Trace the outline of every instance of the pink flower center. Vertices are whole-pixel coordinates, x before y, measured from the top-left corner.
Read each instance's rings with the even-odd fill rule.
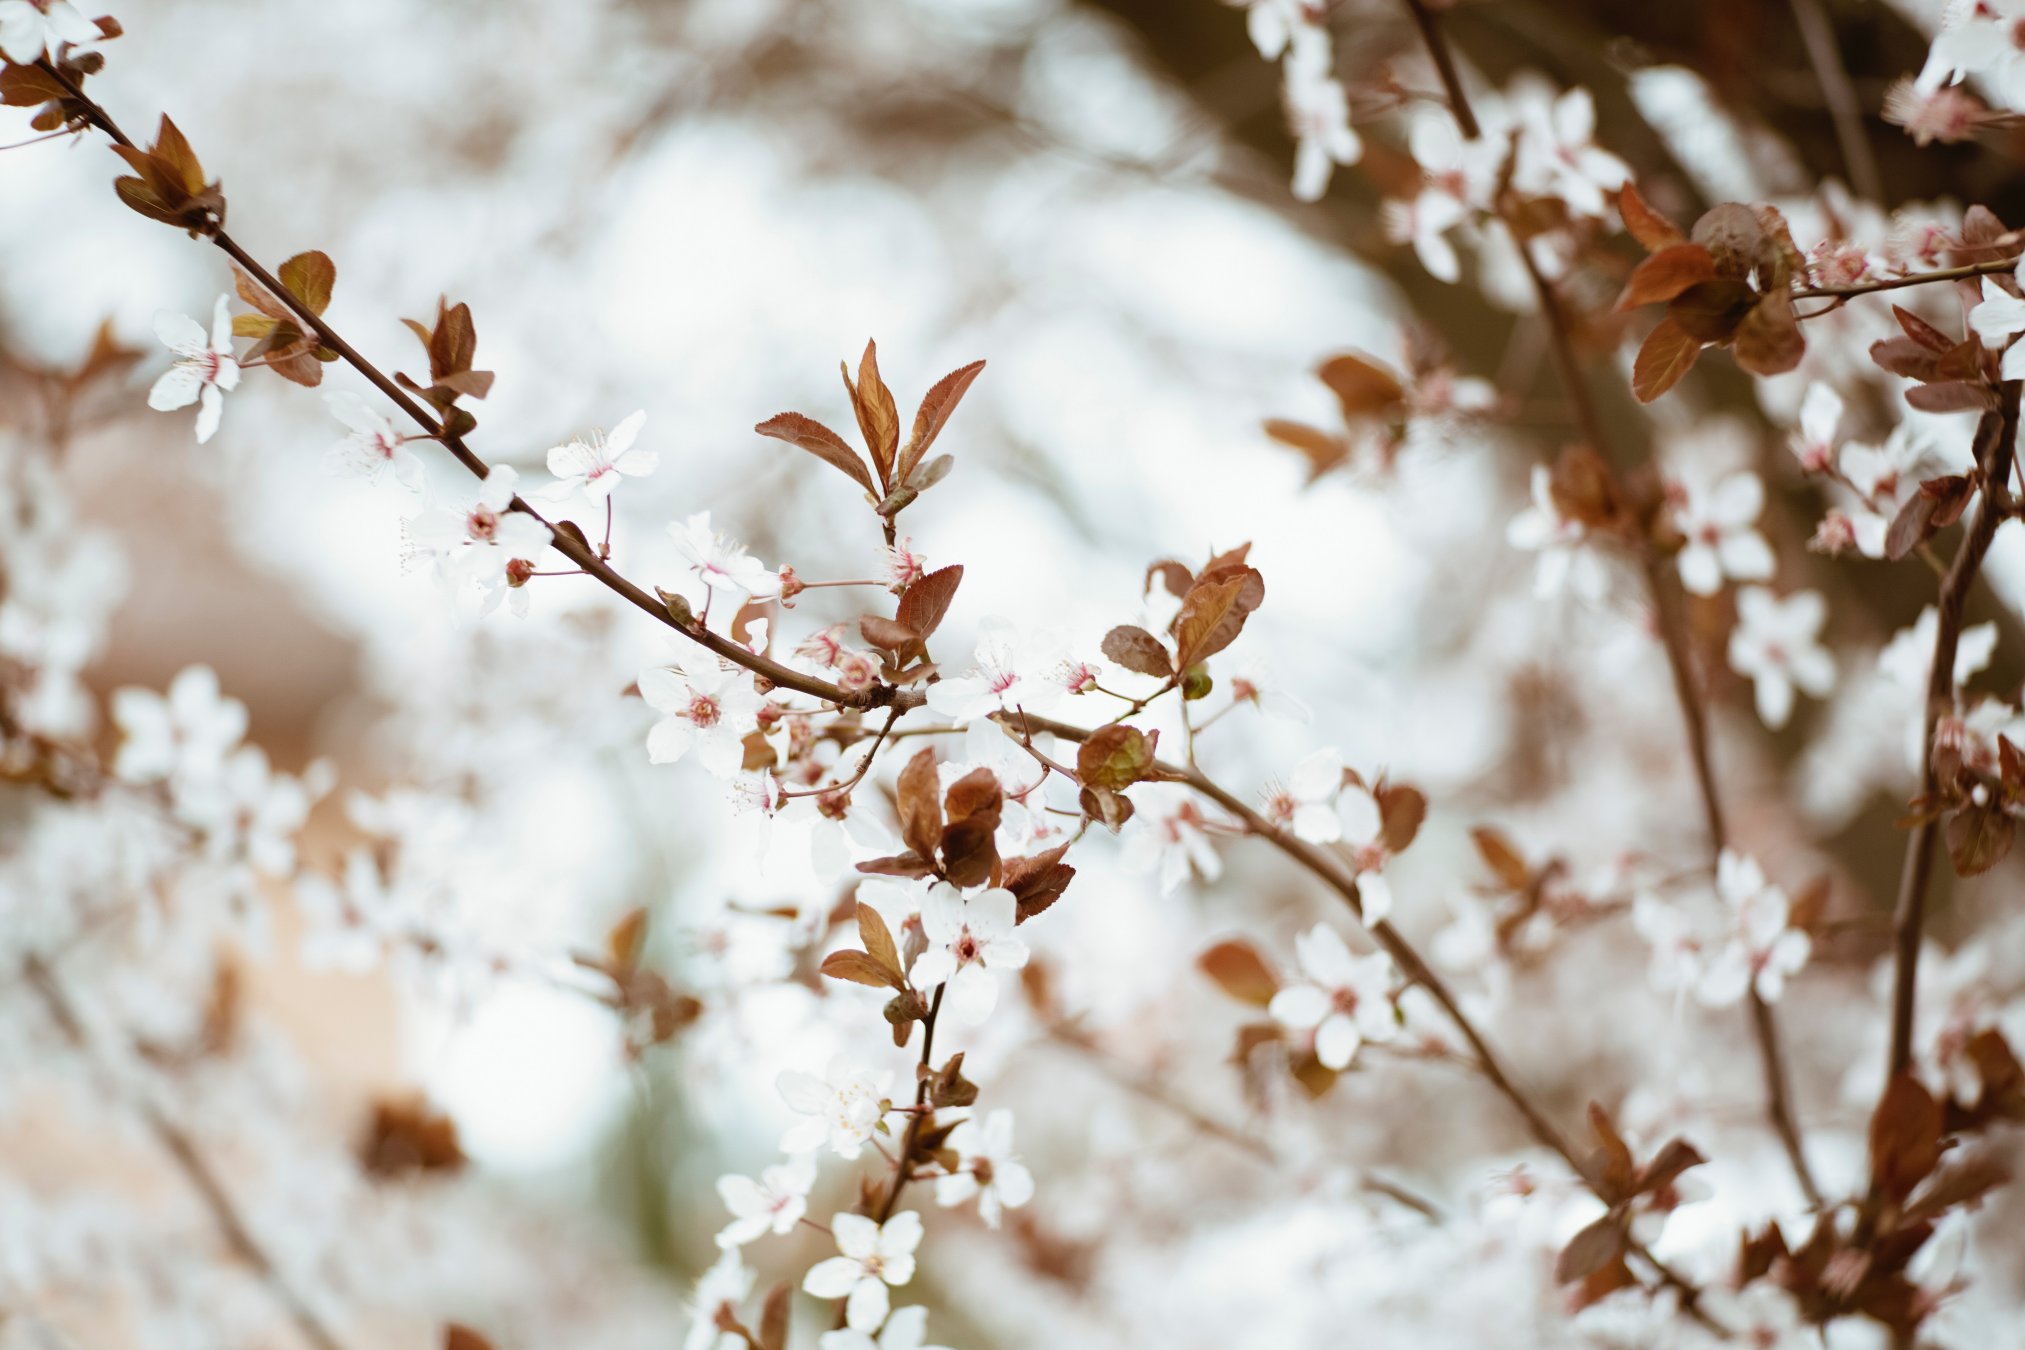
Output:
[[[988,672],[987,679],[988,689],[995,695],[1001,695],[1015,685],[1019,678],[1017,674],[1009,670],[995,670]]]
[[[467,530],[472,541],[489,544],[495,541],[499,524],[499,515],[489,507],[477,506],[471,511],[467,519]]]
[[[981,961],[981,945],[966,927],[952,945],[951,950],[960,966]]]
[[[722,714],[721,707],[713,697],[699,693],[693,695],[686,717],[700,728],[708,728],[717,724]]]

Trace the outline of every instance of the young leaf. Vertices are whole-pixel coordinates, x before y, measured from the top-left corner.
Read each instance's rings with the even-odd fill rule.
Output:
[[[1894,1199],[1903,1202],[1917,1184],[1933,1171],[1940,1158],[1944,1122],[1940,1105],[1928,1091],[1910,1072],[1902,1072],[1890,1082],[1872,1117],[1869,1138],[1873,1176],[1879,1188]]]
[[[293,256],[278,268],[278,280],[312,313],[321,316],[329,304],[333,291],[336,272],[335,265],[327,254],[313,250]]]
[[[869,340],[862,356],[857,381],[853,383],[847,366],[843,367],[844,382],[865,441],[882,484],[890,490],[896,481],[894,472],[898,434],[898,418],[893,396],[879,374],[875,343]]]
[[[1650,403],[1672,388],[1696,364],[1702,344],[1670,316],[1654,328],[1642,345],[1635,359],[1633,375],[1633,391],[1639,402]]]
[[[951,565],[926,574],[910,584],[901,597],[897,610],[898,622],[912,630],[919,642],[925,643],[939,626],[945,616],[964,573],[962,565]]]
[[[942,378],[925,395],[918,408],[907,444],[898,461],[897,481],[912,484],[915,470],[947,422],[970,385],[983,370],[987,362],[980,360],[964,366]]]
[[[1137,673],[1163,678],[1173,675],[1172,659],[1163,643],[1145,629],[1130,625],[1121,625],[1110,630],[1102,641],[1101,650],[1106,657],[1121,666]]]
[[[1075,875],[1076,868],[1061,861],[1070,846],[1064,843],[1038,855],[1006,859],[1001,884],[1014,895],[1017,903],[1016,923],[1023,923],[1046,910],[1060,898]]]
[[[1620,190],[1618,204],[1627,232],[1650,252],[1656,252],[1684,241],[1684,236],[1674,223],[1654,210],[1643,198],[1633,182],[1627,181]]]
[[[1735,333],[1733,353],[1739,365],[1753,374],[1767,376],[1785,373],[1797,367],[1805,352],[1806,345],[1794,311],[1790,292],[1781,288],[1767,294],[1744,316]]]
[[[1119,791],[1151,775],[1155,759],[1155,742],[1135,727],[1121,724],[1111,724],[1098,729],[1079,747],[1077,762],[1078,775],[1084,786]]]
[[[856,906],[856,919],[861,942],[867,955],[889,969],[899,971],[902,965],[896,945],[888,928],[878,910],[860,901]]]
[[[1405,391],[1397,376],[1383,366],[1359,355],[1346,353],[1330,358],[1318,368],[1317,375],[1337,397],[1345,422],[1353,422],[1363,418],[1389,415],[1405,403]]]
[[[904,983],[898,971],[885,965],[864,951],[853,949],[843,949],[826,955],[820,966],[821,973],[829,977],[872,987],[902,987]]]
[[[849,476],[870,494],[879,495],[870,473],[863,461],[839,435],[821,423],[798,413],[780,413],[754,427],[758,434],[797,446],[813,454]]]
[[[897,783],[897,809],[902,838],[909,848],[924,858],[932,857],[940,844],[943,826],[938,772],[934,750],[922,749],[903,769]]]
[[[1229,995],[1237,1000],[1263,1008],[1270,1004],[1281,984],[1270,966],[1251,943],[1242,939],[1228,939],[1212,946],[1198,957],[1196,965]]]
[[[1645,304],[1671,301],[1692,286],[1715,279],[1717,274],[1714,260],[1707,249],[1695,244],[1679,243],[1662,249],[1646,259],[1632,272],[1616,304],[1617,310],[1628,310]]]
[[[1254,569],[1246,568],[1218,579],[1207,573],[1191,586],[1176,617],[1174,628],[1177,649],[1175,667],[1184,669],[1224,649],[1241,633],[1246,617],[1264,601],[1263,577]]]

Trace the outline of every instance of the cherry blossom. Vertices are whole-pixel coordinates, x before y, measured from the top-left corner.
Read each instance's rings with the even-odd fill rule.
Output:
[[[1774,561],[1770,548],[1754,526],[1765,504],[1762,483],[1754,473],[1738,472],[1726,476],[1705,492],[1682,485],[1682,498],[1676,510],[1676,522],[1686,541],[1678,556],[1677,565],[1683,585],[1694,595],[1714,595],[1721,589],[1725,578],[1741,581],[1764,581],[1774,575]]]
[[[902,538],[885,549],[886,572],[891,585],[895,590],[903,590],[926,574],[929,570],[925,557],[914,549],[912,538]]]
[[[961,726],[1003,710],[1025,707],[1029,712],[1042,713],[1052,706],[1055,696],[1047,680],[1031,678],[1028,672],[1047,668],[1048,661],[1030,663],[1016,651],[1013,632],[1003,623],[986,623],[973,653],[976,664],[969,673],[940,680],[928,686],[927,699],[930,708]]]
[[[1600,599],[1608,588],[1608,575],[1603,558],[1593,546],[1587,526],[1579,520],[1563,516],[1552,494],[1552,472],[1544,465],[1534,465],[1531,474],[1531,505],[1512,519],[1507,528],[1507,542],[1512,547],[1540,554],[1535,575],[1535,594],[1542,599],[1552,599],[1571,589],[1579,598],[1592,601]]]
[[[1362,141],[1350,123],[1348,97],[1343,85],[1331,75],[1327,43],[1294,42],[1285,65],[1287,115],[1297,142],[1292,195],[1304,202],[1318,201],[1325,193],[1336,166],[1356,164],[1362,154]]]
[[[1285,986],[1273,996],[1269,1010],[1275,1020],[1292,1031],[1313,1033],[1316,1058],[1327,1068],[1340,1071],[1348,1067],[1362,1043],[1391,1040],[1398,1028],[1391,998],[1393,971],[1391,960],[1382,951],[1357,958],[1332,927],[1320,923],[1296,940],[1298,961],[1309,982]]]
[[[2011,340],[2025,330],[2025,300],[1992,286],[1991,293],[1969,312],[1968,323],[1988,347],[2003,349],[2000,373],[2005,380],[2025,379],[2025,345]]]
[[[716,669],[693,674],[656,667],[641,671],[637,683],[644,701],[664,715],[648,732],[647,747],[651,763],[674,763],[693,750],[698,760],[711,774],[728,779],[738,772],[744,761],[746,736],[757,729],[764,700],[754,689],[751,676],[740,667],[721,665]]]
[[[1343,824],[1336,808],[1336,800],[1345,785],[1341,753],[1331,747],[1311,753],[1294,767],[1285,788],[1268,795],[1265,808],[1266,817],[1312,843],[1333,843],[1343,838]]]
[[[112,711],[123,736],[113,767],[120,778],[135,782],[211,780],[222,771],[227,754],[242,741],[248,726],[247,708],[239,700],[222,697],[217,675],[209,666],[197,665],[185,669],[172,680],[165,696],[137,687],[120,688],[113,694]]]
[[[1883,558],[1890,521],[1924,481],[1942,468],[1924,431],[1910,423],[1900,423],[1879,447],[1857,442],[1844,446],[1837,460],[1840,474],[1861,500],[1862,505],[1849,514],[1858,549],[1868,557]]]
[[[867,1334],[881,1327],[890,1309],[888,1287],[908,1284],[915,1270],[915,1251],[923,1238],[923,1225],[917,1212],[905,1211],[881,1223],[860,1214],[842,1213],[833,1216],[831,1227],[841,1255],[824,1260],[809,1270],[801,1287],[818,1298],[845,1298],[847,1328]]]
[[[892,1073],[866,1071],[841,1056],[831,1062],[822,1078],[793,1070],[781,1072],[776,1083],[783,1100],[793,1110],[810,1118],[791,1126],[780,1143],[783,1151],[792,1154],[808,1153],[827,1144],[841,1159],[856,1160],[865,1144],[878,1130],[889,1107]]]
[[[633,446],[647,417],[644,409],[627,416],[608,434],[597,431],[548,449],[545,464],[557,481],[542,489],[538,495],[549,501],[565,501],[580,493],[594,503],[610,497],[624,477],[646,477],[658,467],[658,454]]]
[[[1811,473],[1824,472],[1834,464],[1838,429],[1844,413],[1844,402],[1831,385],[1818,382],[1809,386],[1800,408],[1798,431],[1791,437],[1790,445],[1804,470]]]
[[[1222,863],[1204,827],[1207,822],[1198,805],[1185,791],[1170,789],[1158,795],[1148,790],[1167,786],[1150,783],[1133,794],[1140,804],[1128,828],[1124,862],[1132,870],[1157,873],[1162,894],[1172,894],[1193,875],[1214,882],[1222,874]]]
[[[976,1026],[988,1017],[997,1000],[996,972],[1021,969],[1028,961],[1028,946],[1014,935],[1018,903],[1010,891],[994,887],[964,898],[949,888],[938,888],[928,893],[922,902],[921,921],[929,946],[913,963],[909,980],[923,991],[948,982],[948,1010],[957,1020]]]
[[[435,558],[445,577],[454,582],[477,583],[484,593],[482,612],[490,613],[510,592],[513,611],[524,616],[528,607],[526,588],[512,577],[511,566],[516,560],[532,563],[549,546],[549,531],[529,514],[509,509],[517,491],[518,473],[509,466],[494,465],[480,485],[472,503],[462,509],[438,506],[428,509],[407,527],[414,553]]]
[[[155,334],[177,357],[170,369],[158,378],[150,390],[149,407],[159,411],[179,410],[201,400],[196,429],[198,443],[206,443],[217,431],[222,415],[223,394],[236,388],[242,373],[232,349],[233,323],[228,296],[220,296],[216,303],[210,333],[189,317],[160,310],[155,317]]]
[[[265,751],[256,746],[244,746],[228,756],[217,775],[178,787],[177,815],[204,832],[207,854],[220,861],[245,861],[262,875],[280,879],[294,872],[297,836],[307,819],[312,797],[299,780],[272,771]]]
[[[1536,180],[1543,195],[1558,196],[1572,211],[1594,218],[1603,218],[1609,209],[1606,194],[1619,190],[1630,176],[1629,167],[1619,158],[1594,145],[1596,118],[1593,99],[1586,89],[1573,88],[1549,102],[1542,100],[1529,109],[1525,117],[1526,131],[1520,139],[1520,175]]]
[[[1826,603],[1817,591],[1800,591],[1781,599],[1765,587],[1746,587],[1737,595],[1738,624],[1729,637],[1728,661],[1734,671],[1754,680],[1757,709],[1762,720],[1774,729],[1784,726],[1791,714],[1796,688],[1815,698],[1825,697],[1834,684],[1837,669],[1832,655],[1817,641],[1826,617]]]
[[[2025,7],[2013,0],[1960,0],[1946,6],[1941,24],[1914,88],[1929,93],[1970,74],[1978,75],[2001,96],[2006,105],[2016,108],[2025,102],[2025,37],[2019,26],[2025,19]]]
[[[352,433],[334,446],[327,455],[326,464],[335,476],[362,478],[373,484],[390,477],[408,491],[421,491],[425,474],[421,460],[406,445],[407,438],[390,420],[353,393],[334,390],[325,397],[332,412]]]
[[[819,1341],[819,1350],[949,1350],[945,1347],[925,1344],[927,1309],[921,1305],[893,1310],[875,1340],[871,1335],[848,1327],[823,1333]]]
[[[746,1350],[744,1337],[718,1328],[719,1313],[736,1314],[739,1307],[750,1294],[757,1278],[756,1273],[745,1267],[739,1249],[733,1246],[725,1250],[716,1262],[700,1277],[693,1297],[691,1323],[684,1341],[684,1350]]]
[[[728,1248],[742,1246],[769,1232],[780,1236],[792,1230],[805,1214],[808,1193],[817,1175],[813,1156],[804,1155],[764,1169],[758,1180],[735,1174],[719,1177],[715,1188],[734,1219],[717,1236],[718,1246]]]
[[[28,66],[40,60],[62,43],[83,44],[97,41],[101,36],[99,28],[68,0],[0,0],[0,52],[17,65]]]
[[[1005,1209],[1022,1207],[1033,1197],[1034,1183],[1031,1173],[1013,1151],[1014,1119],[1010,1110],[993,1110],[981,1125],[973,1119],[960,1122],[949,1134],[946,1145],[960,1156],[959,1169],[935,1180],[936,1203],[945,1208],[961,1205],[976,1197],[981,1217],[990,1228],[998,1229]]]
[[[780,588],[779,577],[746,551],[745,547],[712,530],[708,511],[694,514],[683,521],[670,526],[670,533],[680,551],[709,590],[745,598],[764,599],[777,594]]]
[[[1756,860],[1727,849],[1719,855],[1716,890],[1728,913],[1729,929],[1726,941],[1708,960],[1695,991],[1702,1002],[1715,1007],[1736,1003],[1749,988],[1767,1003],[1779,1001],[1787,978],[1806,965],[1812,944],[1807,934],[1789,926],[1790,903],[1784,891],[1769,883]]]

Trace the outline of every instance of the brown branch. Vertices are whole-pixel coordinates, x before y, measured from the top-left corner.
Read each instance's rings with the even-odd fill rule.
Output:
[[[1048,1023],[1047,1032],[1053,1041],[1078,1053],[1102,1078],[1176,1115],[1206,1137],[1217,1140],[1270,1168],[1284,1165],[1280,1154],[1265,1140],[1210,1115],[1168,1090],[1156,1076],[1130,1068],[1102,1050],[1083,1032],[1057,1021]],[[1369,1170],[1359,1169],[1360,1187],[1387,1198],[1437,1224],[1446,1218],[1439,1203],[1401,1183]]]
[[[1833,26],[1819,0],[1790,0],[1795,19],[1830,113],[1850,184],[1859,196],[1885,205],[1883,179],[1865,131],[1864,112],[1839,51]]]
[[[1792,292],[1793,298],[1846,298],[1928,284],[1965,280],[2014,271],[2020,263],[2019,255],[2014,254],[2003,258],[1981,261],[1949,268],[1840,285],[1801,287]]]
[[[1999,408],[1981,417],[1976,432],[1978,466],[1982,473],[1984,498],[1940,587],[1933,659],[1926,692],[1921,755],[1921,796],[1932,797],[1940,788],[1934,760],[1935,738],[1940,717],[1954,707],[1954,667],[1967,598],[2007,507],[2007,483],[2016,449],[2020,410],[2020,382],[2003,384]],[[1931,818],[1916,828],[1907,846],[1894,916],[1894,975],[1887,1085],[1910,1068],[1919,955],[1939,821]]]
[[[726,661],[742,667],[776,685],[843,707],[895,706],[904,711],[925,701],[920,691],[902,690],[883,684],[852,692],[757,654],[697,622],[678,619],[660,599],[625,578],[598,556],[596,550],[554,526],[519,496],[509,505],[548,528],[553,546],[579,568],[627,602]],[[441,443],[470,473],[483,480],[491,467],[455,433],[451,432],[325,321],[290,292],[224,230],[218,228],[207,237],[294,314],[300,322],[422,429],[428,438]],[[135,145],[110,116],[58,67],[44,59],[38,66],[60,82],[98,128],[121,146]]]
[[[1641,569],[1655,612],[1677,702],[1681,711],[1712,856],[1718,858],[1727,846],[1727,831],[1711,755],[1706,714],[1695,681],[1691,641],[1678,582],[1648,537],[1639,540]],[[1541,270],[1499,203],[1498,214],[1505,221],[1539,302],[1553,359],[1575,411],[1578,426],[1593,449],[1601,453],[1607,444],[1602,422],[1574,347],[1572,326],[1551,280]],[[1752,1025],[1765,1080],[1767,1115],[1809,1203],[1819,1209],[1824,1199],[1809,1169],[1792,1105],[1776,1017],[1754,988],[1748,991]],[[1439,23],[1421,0],[1403,0],[1414,15],[1443,75],[1454,113],[1467,138],[1477,138],[1476,121],[1454,70]]]
[[[343,1345],[301,1294],[288,1281],[249,1227],[216,1170],[192,1136],[151,1101],[137,1100],[128,1103],[199,1196],[212,1221],[231,1250],[250,1267],[295,1324],[306,1341],[320,1350],[343,1350]],[[24,974],[62,1035],[83,1054],[91,1054],[90,1035],[53,969],[39,957],[30,956],[24,964]]]

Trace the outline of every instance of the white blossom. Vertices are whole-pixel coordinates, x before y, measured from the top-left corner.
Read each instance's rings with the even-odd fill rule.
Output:
[[[609,498],[624,477],[648,477],[658,466],[658,453],[637,448],[633,445],[647,417],[644,409],[627,416],[608,434],[597,431],[549,449],[546,453],[547,469],[558,480],[542,489],[538,495],[549,501],[566,501],[580,493],[593,503]]]
[[[351,431],[349,436],[332,447],[325,461],[334,476],[362,478],[375,484],[388,477],[409,491],[421,491],[425,472],[421,460],[405,445],[406,438],[389,419],[369,406],[363,399],[347,391],[332,391],[325,396],[332,413]]]
[[[805,1214],[808,1193],[817,1175],[813,1156],[805,1155],[765,1168],[758,1179],[735,1174],[721,1176],[715,1186],[733,1219],[716,1238],[719,1247],[739,1247],[769,1232],[779,1236],[792,1230]]]
[[[947,1350],[949,1348],[925,1344],[927,1312],[925,1307],[913,1306],[892,1311],[875,1340],[870,1334],[847,1327],[823,1333],[819,1341],[819,1350]]]
[[[891,1072],[872,1073],[840,1057],[829,1065],[823,1078],[792,1070],[780,1073],[776,1086],[789,1108],[810,1118],[792,1126],[781,1141],[782,1150],[791,1154],[808,1153],[827,1144],[841,1159],[854,1160],[860,1155],[863,1145],[877,1131],[889,1107],[888,1097],[892,1080]]]
[[[1540,554],[1535,575],[1535,595],[1548,600],[1570,589],[1583,600],[1599,600],[1607,589],[1608,575],[1604,562],[1590,540],[1588,528],[1583,522],[1563,515],[1552,494],[1552,472],[1544,465],[1534,465],[1530,476],[1531,505],[1512,519],[1507,528],[1507,542],[1512,547]]]
[[[911,1280],[915,1267],[915,1252],[924,1234],[919,1214],[907,1210],[881,1224],[863,1215],[840,1213],[833,1217],[831,1225],[840,1255],[824,1260],[809,1270],[801,1287],[818,1298],[845,1298],[848,1329],[870,1334],[886,1320],[890,1304],[887,1286],[902,1286]]]
[[[711,529],[709,512],[699,512],[669,528],[679,550],[709,589],[745,598],[767,599],[780,593],[780,577],[747,553],[744,547]]]
[[[1026,944],[1014,935],[1018,904],[1010,890],[992,888],[964,897],[943,886],[930,891],[922,901],[921,921],[929,945],[913,963],[909,979],[918,989],[927,990],[947,982],[948,1011],[958,1020],[975,1026],[988,1017],[998,998],[996,972],[1021,969],[1030,956]]]
[[[1360,957],[1354,956],[1332,926],[1319,924],[1296,940],[1297,956],[1307,982],[1285,986],[1273,996],[1269,1010],[1274,1019],[1290,1030],[1313,1033],[1316,1058],[1327,1068],[1340,1071],[1348,1067],[1362,1043],[1390,1040],[1398,1029],[1392,1002],[1393,966],[1383,951]]]
[[[744,763],[745,738],[757,728],[764,699],[753,687],[752,676],[737,666],[722,666],[694,674],[655,667],[641,671],[636,680],[643,699],[664,716],[648,731],[647,746],[650,761],[659,764],[676,762],[694,750],[698,762],[717,777],[730,779]]]
[[[1791,715],[1796,689],[1816,698],[1825,697],[1835,684],[1835,658],[1817,640],[1826,618],[1826,605],[1820,593],[1809,590],[1794,593],[1782,599],[1765,587],[1745,587],[1737,596],[1738,622],[1729,639],[1728,658],[1732,669],[1754,681],[1757,710],[1762,720],[1771,728],[1783,727]]]
[[[233,323],[227,295],[218,297],[209,334],[195,319],[160,310],[154,319],[157,336],[177,357],[169,370],[158,378],[150,390],[149,407],[159,411],[174,411],[202,401],[196,425],[197,442],[207,443],[221,423],[223,394],[236,388],[242,371],[232,351]]]
[[[1676,560],[1684,587],[1696,595],[1715,595],[1726,578],[1739,581],[1768,581],[1775,571],[1772,551],[1755,527],[1764,503],[1762,483],[1754,473],[1738,472],[1725,477],[1706,491],[1685,487],[1676,522],[1686,540]]]
[[[959,1153],[959,1170],[936,1179],[935,1192],[937,1203],[945,1208],[964,1204],[974,1198],[978,1201],[980,1215],[989,1227],[999,1228],[1004,1209],[1023,1207],[1034,1195],[1034,1177],[1013,1151],[1014,1121],[1011,1111],[1001,1109],[990,1112],[981,1125],[973,1119],[960,1122],[947,1136],[947,1147]]]
[[[0,52],[16,65],[27,66],[40,60],[62,43],[83,44],[97,41],[101,35],[98,27],[68,0],[0,0]]]

